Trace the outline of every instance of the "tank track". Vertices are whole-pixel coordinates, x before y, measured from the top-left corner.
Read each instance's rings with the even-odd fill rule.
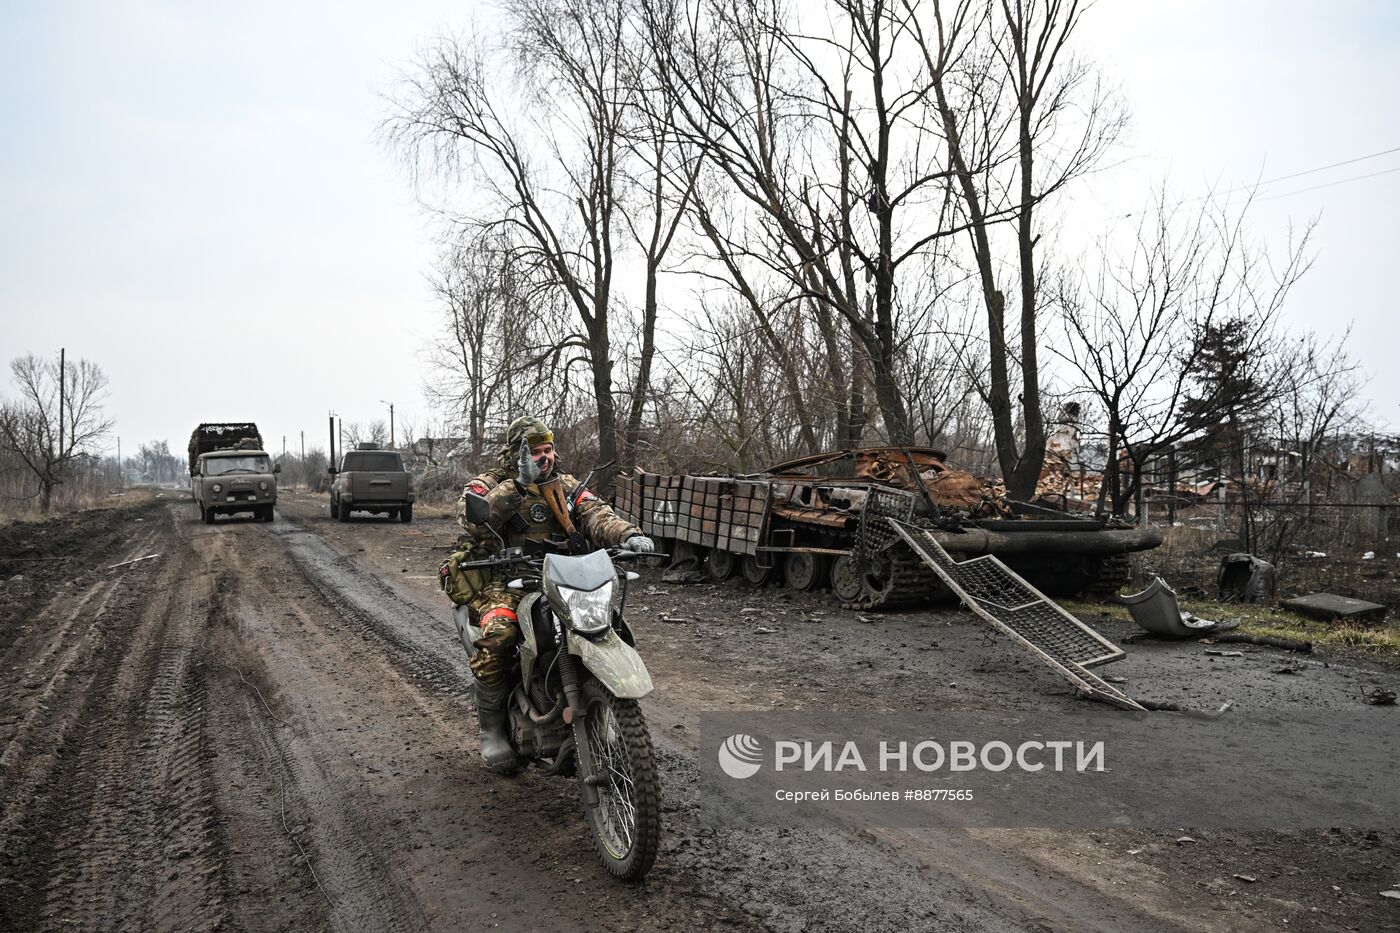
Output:
[[[883,611],[927,604],[939,598],[946,598],[951,594],[939,576],[922,561],[907,545],[900,541],[876,557],[875,572],[865,572],[861,597],[855,601],[841,601],[842,608],[863,611],[878,610]]]
[[[1092,571],[1092,580],[1084,590],[1085,594],[1097,597],[1110,597],[1118,595],[1121,589],[1131,581],[1131,566],[1129,554],[1123,553],[1103,555],[1097,561],[1097,565]]]

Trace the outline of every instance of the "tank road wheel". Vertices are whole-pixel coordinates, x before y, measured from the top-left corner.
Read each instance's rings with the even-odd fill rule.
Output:
[[[801,591],[811,591],[825,586],[828,579],[828,569],[827,558],[823,555],[804,552],[792,552],[787,554],[783,566],[784,581],[789,588]]]
[[[739,562],[733,553],[715,547],[709,552],[706,564],[709,578],[715,582],[724,582],[735,576],[739,566]]]
[[[830,580],[833,593],[842,604],[854,603],[860,600],[864,591],[863,577],[858,559],[853,555],[845,554],[836,557],[830,568]]]
[[[745,555],[740,562],[744,579],[754,586],[761,587],[778,577],[778,568],[774,565],[762,566],[756,555]]]
[[[409,504],[400,509],[398,515],[399,521],[402,523],[411,523],[413,514],[413,506]]]

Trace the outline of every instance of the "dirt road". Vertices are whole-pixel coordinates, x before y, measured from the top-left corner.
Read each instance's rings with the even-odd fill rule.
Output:
[[[0,530],[0,916],[0,930],[456,930],[460,929],[687,930],[1280,929],[1380,929],[1400,921],[1398,906],[1376,894],[1395,885],[1400,846],[1393,836],[1350,832],[1202,834],[1190,849],[1175,844],[1179,832],[803,831],[773,828],[718,832],[702,823],[696,803],[695,717],[702,709],[972,707],[1076,704],[1061,684],[955,611],[890,615],[868,625],[814,597],[671,586],[649,579],[634,599],[634,624],[658,688],[643,705],[656,739],[667,804],[664,849],[648,882],[636,889],[610,883],[594,859],[571,783],[528,773],[512,781],[481,769],[465,664],[433,572],[455,530],[447,520],[331,522],[322,498],[288,496],[272,525],[226,519],[204,527],[183,495],[150,503]],[[1145,696],[1203,706],[1224,698],[1243,704],[1352,705],[1358,685],[1395,679],[1391,672],[1350,663],[1314,664],[1302,678],[1264,673],[1279,654],[1252,650],[1234,671],[1203,676],[1200,653],[1147,646],[1116,667]],[[684,614],[688,625],[655,622]]]

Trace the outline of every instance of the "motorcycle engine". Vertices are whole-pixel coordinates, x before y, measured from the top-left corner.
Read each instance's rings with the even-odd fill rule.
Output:
[[[568,730],[560,718],[543,725],[532,723],[527,717],[518,714],[511,717],[514,743],[521,753],[530,758],[553,758],[558,752],[560,747],[568,734]]]

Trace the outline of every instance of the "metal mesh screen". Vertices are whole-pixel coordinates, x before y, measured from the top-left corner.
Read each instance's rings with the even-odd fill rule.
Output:
[[[927,529],[892,520],[888,523],[967,605],[981,618],[1015,638],[1087,694],[1125,708],[1142,709],[1134,701],[1085,669],[1090,666],[1124,658],[1122,650],[1041,594],[991,554],[962,562],[954,561]]]

